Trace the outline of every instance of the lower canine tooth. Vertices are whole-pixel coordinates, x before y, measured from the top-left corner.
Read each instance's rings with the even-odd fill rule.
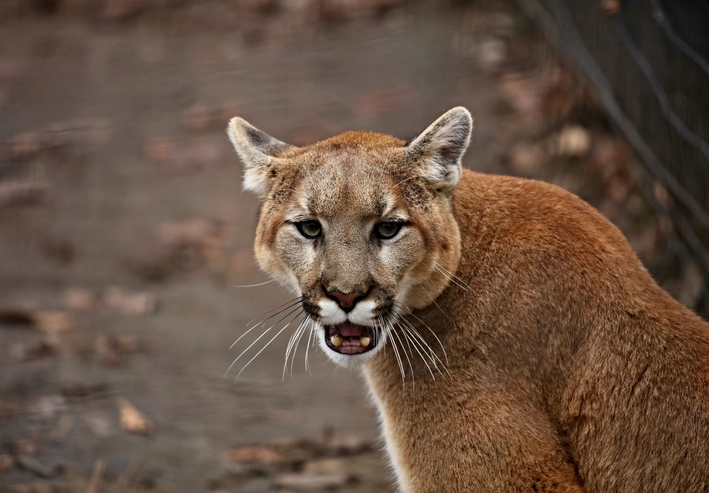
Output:
[[[336,335],[331,337],[331,342],[335,347],[339,347],[341,346],[343,342],[343,338],[340,336],[339,336]]]
[[[363,347],[368,347],[371,341],[372,340],[368,337],[365,336],[360,338],[360,342]]]

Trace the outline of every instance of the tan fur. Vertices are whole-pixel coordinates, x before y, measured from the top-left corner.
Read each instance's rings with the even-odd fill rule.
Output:
[[[407,319],[443,361],[442,343],[448,360],[442,373],[412,351],[404,385],[391,343],[364,364],[365,374],[382,415],[385,440],[403,492],[709,492],[709,325],[661,290],[645,270],[618,229],[575,195],[541,182],[464,171],[457,185],[428,178],[411,178],[432,166],[428,154],[411,154],[411,144],[376,134],[348,133],[309,147],[283,149],[271,154],[270,166],[278,169],[263,197],[255,247],[262,267],[310,297],[323,296],[320,284],[346,290],[371,289],[372,299],[394,293],[415,313]],[[384,262],[368,240],[366,223],[376,220],[383,200],[406,210],[412,224]],[[305,207],[328,223],[325,243],[307,254],[282,223],[290,211]],[[435,268],[434,261],[458,277],[455,284]]]

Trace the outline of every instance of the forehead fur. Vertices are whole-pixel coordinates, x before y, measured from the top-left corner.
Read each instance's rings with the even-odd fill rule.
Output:
[[[403,204],[399,192],[410,190],[416,183],[411,183],[406,187],[397,187],[409,168],[404,148],[407,142],[387,135],[355,131],[344,133],[304,148],[294,149],[282,156],[290,163],[283,166],[290,183],[289,189],[294,205],[312,214],[327,217],[343,212],[362,213],[380,216]]]

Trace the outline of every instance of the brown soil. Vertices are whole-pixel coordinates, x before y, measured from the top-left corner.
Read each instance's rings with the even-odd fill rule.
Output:
[[[577,192],[622,227],[645,262],[660,272],[665,260],[667,227],[655,219],[638,188],[638,169],[626,144],[612,132],[592,97],[561,63],[528,19],[505,2],[477,2],[456,8],[398,2],[330,2],[327,10],[319,2],[178,2],[176,9],[150,8],[150,2],[106,2],[105,9],[67,0],[63,9],[60,2],[34,2],[34,12],[17,2],[0,25],[0,318],[0,492],[227,491],[252,492],[326,489],[351,492],[394,491],[381,447],[376,414],[358,373],[338,370],[313,348],[308,354],[312,375],[304,370],[305,340],[282,378],[290,327],[235,379],[240,369],[271,336],[267,334],[224,376],[233,360],[258,337],[250,334],[230,349],[251,319],[286,302],[290,296],[273,284],[241,289],[268,280],[255,269],[251,248],[257,207],[255,198],[240,191],[240,166],[223,132],[228,118],[238,115],[283,140],[302,145],[351,129],[378,131],[409,139],[449,108],[464,104],[475,116],[474,137],[464,163],[475,170],[542,178]],[[666,286],[691,306],[697,289],[691,273],[667,278]],[[653,193],[666,198],[659,184]]]

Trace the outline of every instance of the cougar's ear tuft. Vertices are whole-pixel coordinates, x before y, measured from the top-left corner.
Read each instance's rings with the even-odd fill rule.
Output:
[[[253,126],[242,118],[236,117],[230,120],[227,130],[227,134],[244,165],[244,175],[243,186],[245,190],[252,191],[262,197],[269,191],[271,181],[275,175],[274,171],[278,166],[277,156],[293,147],[272,137]]]
[[[406,152],[410,159],[418,162],[418,173],[445,192],[452,193],[462,174],[462,168],[461,159],[470,141],[473,120],[468,110],[462,107],[457,107],[450,110],[440,117],[406,147]]]

